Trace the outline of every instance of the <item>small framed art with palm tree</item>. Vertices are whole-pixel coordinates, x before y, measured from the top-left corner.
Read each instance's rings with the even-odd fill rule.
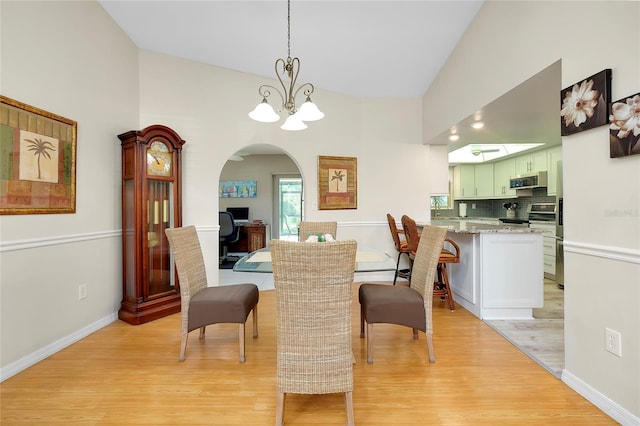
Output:
[[[318,207],[320,210],[343,209],[357,209],[357,158],[353,157],[318,156]]]
[[[0,214],[75,213],[76,203],[75,193],[76,183],[76,146],[77,122],[0,95]]]

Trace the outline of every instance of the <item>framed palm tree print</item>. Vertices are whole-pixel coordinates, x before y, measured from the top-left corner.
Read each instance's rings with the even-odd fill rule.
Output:
[[[0,214],[75,213],[77,122],[0,95]]]
[[[353,157],[318,156],[318,210],[353,209],[357,209],[357,158]]]

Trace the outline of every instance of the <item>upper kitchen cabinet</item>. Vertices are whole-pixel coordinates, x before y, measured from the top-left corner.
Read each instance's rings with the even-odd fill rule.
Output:
[[[516,190],[510,188],[509,179],[516,174],[515,158],[505,160],[494,163],[494,195],[499,198],[512,198],[516,197]]]
[[[515,158],[516,166],[516,175],[524,175],[538,172],[539,171],[547,171],[547,150],[541,150],[530,153],[518,156]]]
[[[560,145],[554,147],[547,150],[548,176],[548,180],[547,195],[557,195],[558,177],[558,161],[562,161],[562,146]]]
[[[493,164],[484,164],[470,165],[462,164],[454,167],[454,199],[462,199],[489,198],[493,197],[493,184],[494,180],[493,169]]]

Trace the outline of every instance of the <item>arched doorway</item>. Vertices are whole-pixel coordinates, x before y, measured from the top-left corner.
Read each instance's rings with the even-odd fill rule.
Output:
[[[231,208],[248,207],[250,222],[258,220],[267,225],[267,241],[274,238],[297,239],[297,226],[303,215],[303,176],[295,159],[279,147],[265,144],[248,145],[231,156],[222,168],[219,178],[219,206],[221,211]],[[234,185],[239,188],[255,182],[256,191],[252,193],[245,191],[241,193],[235,193]],[[223,185],[231,185],[232,191],[224,190]]]

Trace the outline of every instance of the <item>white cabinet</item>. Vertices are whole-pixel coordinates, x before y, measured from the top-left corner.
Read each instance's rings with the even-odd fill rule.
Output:
[[[504,198],[512,198],[516,197],[516,190],[509,187],[509,179],[516,174],[515,171],[515,158],[505,160],[494,163],[494,196]]]
[[[548,176],[548,180],[547,195],[556,195],[557,188],[558,182],[557,183],[558,175],[558,161],[561,161],[562,157],[562,149],[561,145],[547,150]]]
[[[540,171],[547,171],[547,150],[542,150],[522,155],[515,157],[516,165],[516,174],[521,175],[533,173]]]
[[[474,176],[475,176],[475,191],[476,189],[475,197],[480,198],[491,198],[494,194],[494,168],[493,164],[476,164]]]
[[[542,231],[543,241],[543,262],[544,274],[546,278],[555,279],[556,259],[556,228],[555,223],[550,224],[542,223],[530,223],[530,228],[534,229],[538,229]]]
[[[463,165],[454,166],[454,199],[466,199],[475,197],[475,165]]]
[[[487,198],[493,197],[493,185],[494,179],[493,168],[493,164],[489,164],[467,165],[463,164],[454,167],[454,199],[464,199]]]

